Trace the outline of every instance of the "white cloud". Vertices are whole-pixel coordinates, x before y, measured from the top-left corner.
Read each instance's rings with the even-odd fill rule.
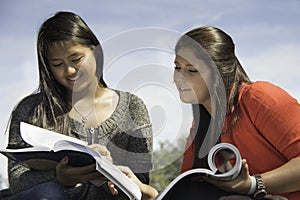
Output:
[[[283,44],[281,45],[277,45],[257,55],[257,54],[251,57],[247,57],[243,58],[243,63],[245,68],[248,72],[250,77],[255,80],[266,80],[274,83],[280,86],[285,89],[289,92],[296,98],[300,100],[299,80],[300,78],[300,70],[299,66],[300,60],[299,53],[300,55],[300,46]]]
[[[132,1],[103,1],[100,5],[98,0],[77,1],[71,3],[67,1],[48,1],[33,0],[29,1],[2,1],[0,9],[0,24],[2,28],[0,34],[0,42],[1,46],[0,53],[0,91],[2,95],[0,107],[1,115],[0,128],[4,128],[12,108],[19,99],[31,92],[37,87],[37,71],[35,43],[37,30],[42,21],[58,10],[71,10],[81,15],[94,31],[102,42],[111,36],[130,29],[148,27],[159,27],[171,29],[175,31],[184,32],[194,27],[208,24],[219,26],[227,31],[234,38],[241,61],[251,77],[255,80],[259,79],[274,82],[293,94],[296,98],[300,99],[298,83],[300,73],[298,68],[300,47],[298,21],[299,17],[299,0],[281,1],[254,1],[240,0],[220,1],[216,0],[210,1],[191,0],[187,1],[177,0],[153,1],[140,0]],[[160,65],[168,68],[172,60],[164,54],[156,55],[150,54],[154,57],[149,57],[138,55],[139,61],[134,56],[120,61],[112,69],[112,74],[107,74],[108,80],[115,85],[130,72],[148,64]],[[141,94],[147,101],[148,105],[153,106],[152,102],[156,102],[157,97],[161,98],[160,103],[167,102],[171,95],[166,92],[161,93],[156,90],[147,92],[147,96],[140,90]],[[168,117],[176,114],[165,105],[167,123],[173,126]],[[151,74],[163,82],[170,73],[165,74]],[[183,123],[186,131],[190,125],[190,119],[185,119],[179,123]],[[158,110],[153,111],[155,116],[164,113]],[[6,168],[2,167],[0,173],[6,175]],[[0,159],[0,165],[5,167],[3,159]],[[5,141],[2,133],[0,137],[1,141]],[[116,44],[116,48],[120,47],[120,44]],[[172,130],[165,133],[172,134]]]

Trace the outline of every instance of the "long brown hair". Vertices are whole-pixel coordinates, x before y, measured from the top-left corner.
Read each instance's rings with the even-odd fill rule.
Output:
[[[66,90],[61,84],[56,81],[50,70],[47,57],[48,48],[53,45],[71,42],[89,47],[93,50],[96,60],[97,67],[96,72],[99,82],[102,87],[106,87],[106,84],[103,79],[103,54],[101,45],[97,38],[81,17],[74,13],[62,11],[57,13],[45,21],[41,26],[38,33],[37,44],[37,51],[39,71],[39,87],[38,91],[41,95],[42,100],[32,111],[30,119],[31,123],[46,128],[50,128],[56,126],[56,117],[68,112],[71,108],[67,101]]]
[[[225,87],[227,111],[226,111],[230,118],[230,125],[227,132],[231,130],[239,120],[239,113],[238,96],[242,83],[251,83],[250,79],[241,65],[235,54],[235,46],[233,41],[230,36],[220,29],[215,27],[209,26],[204,26],[202,27],[196,28],[184,34],[179,40],[176,45],[175,52],[177,52],[182,48],[194,48],[189,44],[191,43],[185,42],[189,39],[194,41],[201,46],[204,52],[195,52],[195,55],[207,62],[210,58],[216,67],[220,75],[223,82],[224,87]]]

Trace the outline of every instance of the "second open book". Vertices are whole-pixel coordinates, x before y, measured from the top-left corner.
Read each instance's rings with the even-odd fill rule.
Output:
[[[214,200],[230,194],[209,184],[201,181],[201,177],[206,176],[225,181],[229,181],[237,177],[240,173],[242,166],[242,162],[240,154],[238,150],[234,145],[227,143],[219,143],[211,148],[208,155],[208,161],[209,169],[199,168],[192,169],[184,172],[178,176],[172,181],[166,187],[154,200],[184,200],[205,199]]]

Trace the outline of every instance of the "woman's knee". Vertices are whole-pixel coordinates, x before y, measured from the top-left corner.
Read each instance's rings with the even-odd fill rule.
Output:
[[[35,186],[31,188],[16,195],[10,199],[8,200],[20,200],[18,199],[27,200],[67,200],[68,198],[67,194],[64,192],[64,188],[60,185],[54,182],[47,182]]]

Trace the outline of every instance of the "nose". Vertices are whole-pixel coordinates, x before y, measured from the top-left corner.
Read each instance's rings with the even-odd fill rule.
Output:
[[[181,83],[181,84],[186,82],[186,79],[182,73],[175,71],[174,74],[174,79],[175,83]]]
[[[73,65],[68,65],[66,68],[66,73],[70,75],[72,75],[76,73],[77,71],[76,67],[72,66]]]
[[[72,75],[76,73],[76,71],[77,71],[75,67],[69,66],[68,66],[66,71],[67,71],[68,76],[69,75]]]

